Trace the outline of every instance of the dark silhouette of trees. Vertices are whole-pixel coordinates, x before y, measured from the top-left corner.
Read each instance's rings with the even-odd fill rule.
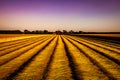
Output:
[[[29,34],[32,33],[28,30],[24,30],[24,34]]]
[[[59,30],[54,32],[56,33],[54,34],[83,34],[83,31],[75,31],[71,30],[67,32],[66,30],[61,31]]]
[[[19,30],[0,30],[0,34],[20,34],[23,33]]]
[[[74,32],[75,31],[71,30],[70,29],[69,34],[74,34]]]
[[[48,30],[44,30],[43,33],[46,34],[48,33]]]
[[[64,34],[68,34],[69,33],[65,30],[64,29],[62,33]]]
[[[83,34],[84,32],[83,31],[79,31],[79,34]]]
[[[32,31],[31,34],[43,34],[43,31],[39,30],[35,30],[37,31]]]
[[[38,30],[30,31],[26,29],[23,31],[23,32],[19,30],[0,30],[0,34],[54,34],[52,33],[59,34],[81,34],[94,33],[98,33],[96,32],[89,32],[77,31],[77,32],[72,30],[68,31],[64,30],[62,31],[58,30],[54,32],[51,32],[47,30]]]
[[[63,33],[59,30],[54,32],[57,34],[61,34]]]
[[[50,32],[47,30],[42,30],[44,31],[40,30],[31,31],[27,30],[24,30],[24,34],[52,34],[54,32]]]

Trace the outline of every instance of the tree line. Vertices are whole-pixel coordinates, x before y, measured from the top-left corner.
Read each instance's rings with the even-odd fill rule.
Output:
[[[79,34],[84,32],[80,31],[76,32],[78,31],[69,30],[71,31],[61,30],[63,31],[58,30],[54,32],[53,32],[46,30],[36,30],[32,31],[26,30],[22,31],[18,30],[0,30],[0,34]]]
[[[120,32],[87,32],[79,31],[69,30],[71,31],[64,30],[60,31],[62,30],[58,30],[54,32],[51,32],[47,30],[36,30],[32,31],[26,30],[22,31],[18,30],[0,30],[0,34],[120,34]]]

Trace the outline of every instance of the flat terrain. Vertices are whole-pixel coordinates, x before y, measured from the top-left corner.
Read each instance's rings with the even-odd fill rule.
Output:
[[[7,34],[5,35],[0,35],[0,80],[120,80],[120,46],[119,42],[116,42],[112,40],[99,39],[84,37],[79,37],[67,35],[19,35]]]
[[[120,38],[120,34],[80,34],[78,35],[90,36],[95,36],[108,37],[113,37],[114,38],[115,37]]]

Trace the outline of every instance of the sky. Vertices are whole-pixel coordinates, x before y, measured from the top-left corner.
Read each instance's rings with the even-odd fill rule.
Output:
[[[120,32],[120,0],[0,0],[0,30],[23,30],[27,29],[31,31],[34,30],[47,30],[52,31],[61,30],[65,30],[69,31],[70,30],[79,31],[98,32]]]

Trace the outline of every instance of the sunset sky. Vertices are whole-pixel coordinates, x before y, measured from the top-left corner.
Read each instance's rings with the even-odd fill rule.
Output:
[[[46,29],[50,31],[61,30],[71,30],[80,31],[78,30],[87,31],[93,31],[98,32],[96,31],[105,32],[103,31],[116,32],[114,31],[120,32],[120,0],[0,0],[0,30],[22,30],[27,29],[32,31],[33,30],[42,30]]]

